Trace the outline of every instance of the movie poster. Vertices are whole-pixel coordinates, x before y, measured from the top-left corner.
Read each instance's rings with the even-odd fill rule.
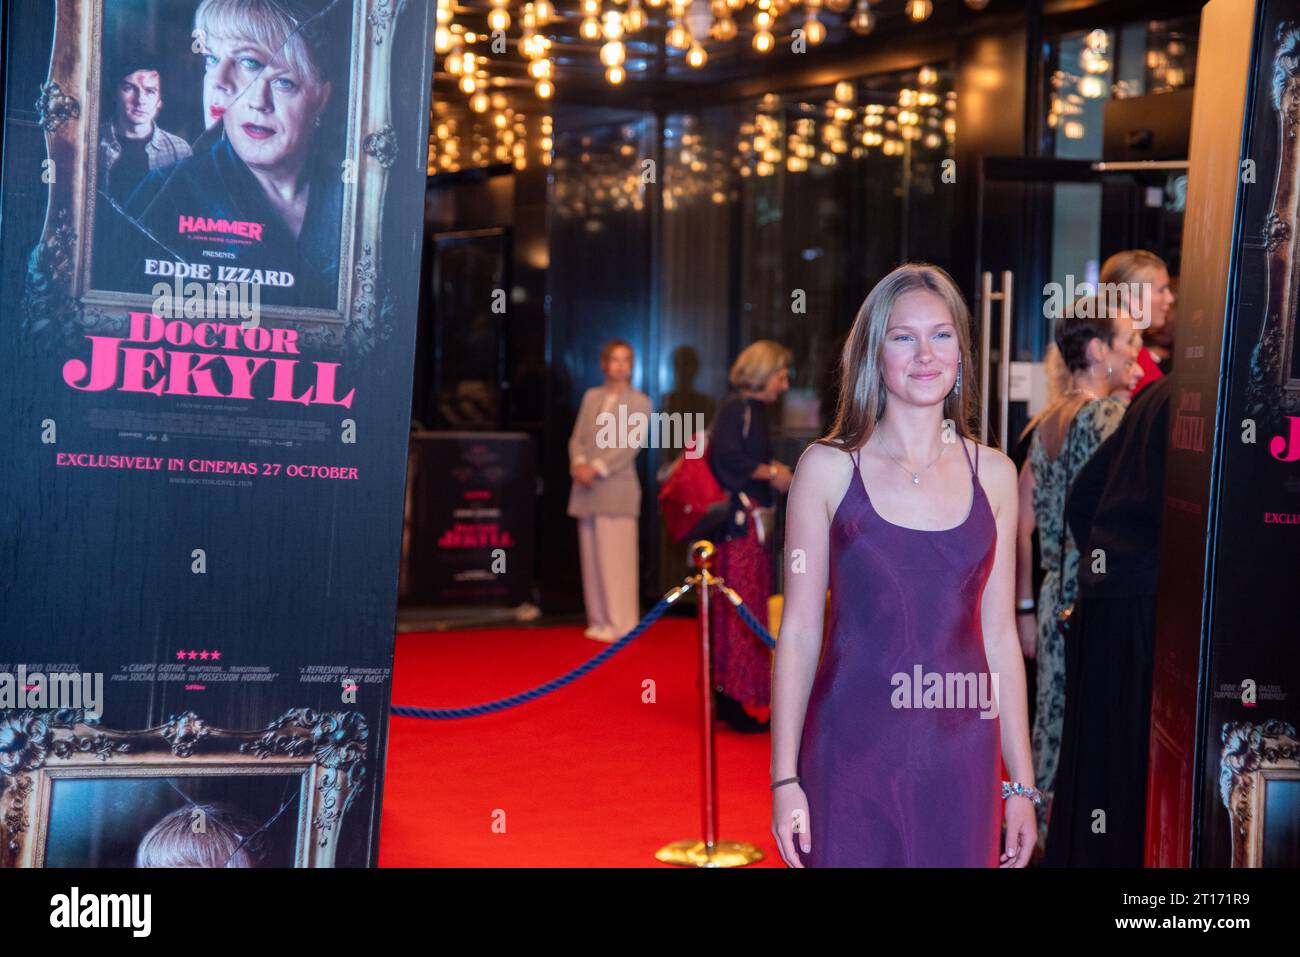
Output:
[[[4,29],[4,132],[0,187],[0,624],[0,866],[373,866],[377,861],[411,394],[432,67],[433,0],[11,0]]]
[[[531,507],[536,488],[534,440],[526,433],[475,433],[430,431],[413,433],[409,494],[411,531],[403,599],[410,604],[521,606],[531,598],[536,542],[535,516]]]
[[[1262,3],[1244,163],[1245,188],[1234,315],[1234,344],[1224,366],[1227,375],[1217,540],[1213,561],[1214,600],[1204,693],[1205,729],[1199,857],[1202,866],[1300,867],[1300,616],[1295,605],[1300,578],[1300,314],[1297,310],[1297,282],[1300,278],[1300,139],[1300,12],[1294,3]],[[1204,444],[1202,415],[1174,408],[1173,444],[1184,447]]]

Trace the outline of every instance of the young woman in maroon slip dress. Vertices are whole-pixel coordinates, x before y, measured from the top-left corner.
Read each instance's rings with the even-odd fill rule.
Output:
[[[796,470],[788,501],[784,609],[775,657],[772,721],[773,834],[788,866],[1026,866],[1037,838],[1035,808],[1027,795],[1002,796],[1003,764],[1010,780],[1031,789],[1034,783],[1026,709],[1025,675],[1014,615],[1014,564],[1018,507],[1016,467],[1000,451],[979,445],[971,433],[973,381],[967,306],[949,275],[935,266],[911,264],[897,268],[871,291],[856,318],[842,354],[841,393],[836,421],[829,434],[804,451]],[[826,588],[832,592],[827,634],[822,640]]]

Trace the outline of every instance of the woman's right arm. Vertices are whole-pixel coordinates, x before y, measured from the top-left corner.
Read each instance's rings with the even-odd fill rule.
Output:
[[[772,742],[771,774],[773,783],[797,775],[798,750],[821,648],[829,571],[830,508],[836,487],[844,484],[850,464],[847,456],[832,447],[813,443],[804,451],[795,470],[787,507],[785,593],[773,675],[771,736]],[[810,848],[811,824],[807,817],[807,802],[800,784],[789,784],[775,790],[773,830],[784,858],[792,866],[802,866],[794,850],[794,821],[788,820],[797,812],[804,816],[799,838],[806,852]]]

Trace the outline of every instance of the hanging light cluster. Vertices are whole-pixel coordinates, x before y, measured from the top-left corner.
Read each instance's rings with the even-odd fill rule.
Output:
[[[877,149],[886,156],[900,156],[907,152],[907,143],[918,142],[928,150],[935,151],[951,148],[956,132],[956,92],[943,95],[931,88],[939,79],[937,71],[927,66],[919,72],[920,88],[905,87],[897,93],[897,103],[869,102],[858,104],[858,89],[850,81],[836,83],[833,98],[819,107],[804,103],[791,107],[800,114],[781,124],[786,111],[775,94],[766,95],[759,103],[754,118],[740,126],[735,162],[741,176],[772,177],[779,167],[796,174],[808,171],[812,166],[832,167],[846,154],[858,160]]]
[[[438,0],[434,49],[443,70],[456,78],[460,91],[471,99],[484,88],[494,85],[489,69],[499,51],[495,48],[514,21],[508,9],[509,0],[491,0],[487,18],[489,33],[477,33],[456,22],[453,0]],[[551,0],[532,0],[522,5],[518,17],[519,37],[512,43],[527,62],[527,71],[537,98],[544,100],[554,95],[554,59],[549,55],[553,40],[543,31],[555,18],[555,9]],[[600,0],[582,0],[586,4]]]
[[[704,199],[719,206],[736,197],[735,190],[731,188],[728,152],[724,148],[708,146],[703,135],[697,131],[698,121],[696,115],[686,114],[680,117],[681,131],[678,135],[671,119],[665,129],[665,138],[669,145],[669,155],[675,155],[677,161],[666,165],[663,195],[664,210],[672,211]]]
[[[1195,59],[1189,44],[1181,35],[1169,35],[1167,40],[1162,38],[1158,46],[1149,47],[1146,58],[1146,65],[1148,76],[1148,92],[1153,93],[1173,91],[1184,88],[1189,84],[1189,66],[1194,67]]]
[[[768,94],[755,103],[753,117],[742,122],[734,139],[718,135],[723,128],[715,122],[707,123],[711,136],[700,131],[706,121],[693,112],[668,116],[664,130],[665,163],[660,173],[662,207],[667,213],[701,204],[723,205],[738,200],[738,178],[773,177],[783,171],[796,174],[837,165],[843,157],[889,156],[911,163],[920,148],[929,163],[951,154],[956,132],[956,92],[938,90],[939,72],[923,67],[915,85],[891,90],[863,90],[856,82],[838,82],[830,99],[813,103]],[[648,148],[646,128],[630,123],[606,134],[571,134],[556,151],[551,182],[554,211],[561,218],[583,221],[582,228],[598,233],[608,225],[601,216],[622,211],[643,211],[648,204],[644,162]]]
[[[1079,57],[1080,73],[1075,73],[1061,69],[1056,70],[1051,79],[1052,93],[1047,122],[1049,128],[1058,129],[1066,139],[1082,139],[1086,134],[1086,127],[1082,119],[1086,100],[1105,98],[1111,88],[1107,78],[1112,66],[1109,56],[1110,35],[1106,30],[1098,29],[1087,34]]]
[[[819,45],[828,38],[827,10],[859,36],[875,30],[879,0],[573,0],[487,0],[486,33],[477,33],[456,19],[459,14],[473,14],[476,26],[482,26],[483,10],[457,7],[454,0],[439,0],[434,47],[446,72],[452,74],[463,94],[470,97],[495,82],[489,72],[502,50],[497,46],[509,30],[518,34],[507,41],[527,63],[528,75],[538,98],[549,99],[555,92],[555,59],[551,54],[552,38],[560,33],[558,24],[576,11],[579,38],[597,46],[597,56],[610,85],[624,83],[630,67],[627,44],[633,36],[677,52],[691,68],[701,69],[710,61],[706,43],[715,46],[737,40],[742,21],[752,30],[748,43],[759,53],[768,53],[792,40],[802,40],[806,48]],[[934,0],[904,0],[903,11],[915,22],[927,20],[935,8]],[[968,7],[981,11],[988,0],[964,0]],[[564,2],[565,14],[557,13],[556,2]],[[659,11],[653,25],[647,10]],[[651,30],[663,30],[662,36],[652,35]]]
[[[488,95],[491,112],[459,109],[449,103],[435,101],[431,122],[427,173],[431,175],[508,162],[518,170],[526,170],[531,159],[545,166],[552,162],[552,117],[548,115],[529,117],[510,108],[503,93]]]
[[[585,229],[598,232],[604,226],[599,216],[604,213],[622,211],[644,211],[646,186],[637,158],[645,155],[646,145],[636,126],[624,125],[614,140],[584,134],[577,143],[577,156],[573,155],[571,146],[554,160],[555,175],[552,181],[554,208],[558,216],[586,218]]]

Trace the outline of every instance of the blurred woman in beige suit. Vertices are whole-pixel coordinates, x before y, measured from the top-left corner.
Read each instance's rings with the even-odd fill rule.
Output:
[[[577,519],[585,606],[588,620],[587,637],[611,643],[629,632],[639,621],[638,530],[641,490],[635,467],[636,457],[649,439],[651,403],[648,396],[630,385],[634,356],[630,343],[613,339],[602,347],[600,360],[605,382],[585,391],[569,442],[570,471],[573,481],[567,513]],[[601,413],[610,413],[613,424],[602,427]],[[631,429],[639,418],[644,423],[637,434]],[[618,430],[620,420],[628,423],[626,435]],[[622,416],[619,406],[627,406]]]

